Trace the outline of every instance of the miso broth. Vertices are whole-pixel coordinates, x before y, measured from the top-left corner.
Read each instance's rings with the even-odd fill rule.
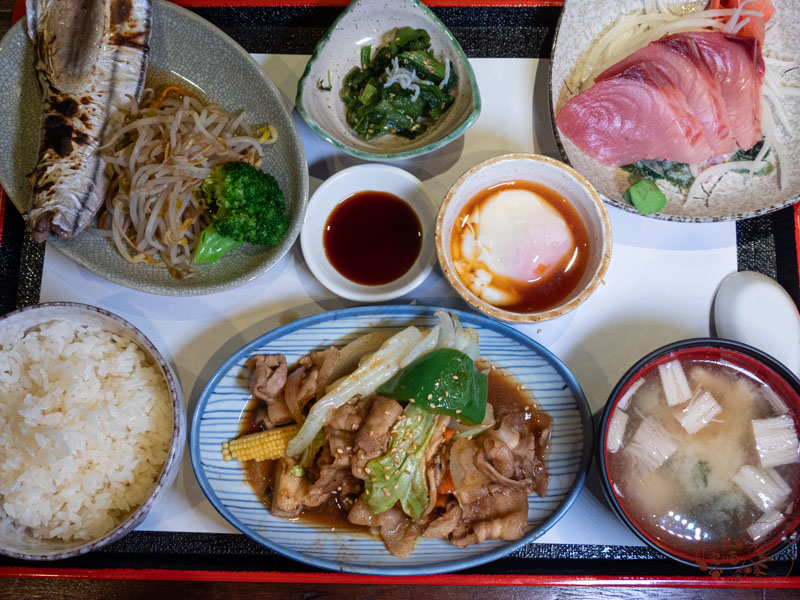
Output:
[[[658,368],[645,368],[643,376],[633,382],[612,412],[605,442],[608,477],[619,502],[631,522],[661,547],[691,558],[707,556],[729,557],[731,563],[758,553],[763,544],[795,518],[797,489],[800,484],[800,457],[797,440],[796,419],[784,402],[760,378],[727,361],[665,359]]]

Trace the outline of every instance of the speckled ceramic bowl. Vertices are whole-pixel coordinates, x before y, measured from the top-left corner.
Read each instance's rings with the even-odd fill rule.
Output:
[[[768,213],[800,200],[800,130],[795,125],[793,134],[780,137],[784,147],[778,161],[784,186],[779,186],[777,168],[766,176],[747,178],[742,174],[730,172],[705,184],[701,197],[688,200],[686,191],[659,181],[669,203],[662,211],[647,216],[673,221],[696,222],[720,221],[746,218]],[[611,0],[604,2],[588,3],[577,0],[565,0],[553,47],[550,77],[550,106],[553,117],[577,91],[577,68],[595,40],[620,15],[642,10],[641,0]],[[627,211],[639,214],[634,207],[624,200],[623,195],[630,184],[627,173],[621,169],[606,167],[584,153],[559,132],[553,120],[553,129],[565,160],[588,179],[610,204]],[[800,13],[795,0],[774,0],[775,12],[768,24],[764,50],[782,58],[800,59],[796,40],[800,37]],[[800,123],[800,96],[793,96],[783,106],[792,124]],[[795,86],[800,85],[800,73],[796,69],[786,74],[785,82]],[[683,0],[669,0],[669,4],[684,5]],[[775,158],[772,152],[768,160],[774,164]]]
[[[345,152],[364,159],[385,161],[414,157],[437,149],[460,137],[478,118],[481,108],[480,94],[474,74],[466,55],[453,35],[420,0],[353,0],[317,45],[298,84],[296,103],[298,111],[309,126],[316,134]],[[459,76],[455,102],[429,130],[414,140],[388,135],[370,140],[361,139],[346,123],[345,106],[340,97],[342,83],[346,74],[359,64],[360,47],[371,44],[373,52],[380,46],[385,44],[394,30],[404,26],[424,29],[429,33],[434,54],[448,58]],[[332,88],[329,92],[319,89],[318,82],[327,85],[329,78]]]
[[[50,238],[49,244],[92,272],[110,281],[149,293],[182,296],[212,293],[236,287],[266,272],[289,250],[299,234],[308,198],[308,170],[303,146],[291,116],[280,93],[254,60],[235,42],[213,25],[191,12],[165,0],[155,0],[148,86],[163,83],[163,73],[169,73],[200,89],[209,100],[232,112],[245,111],[248,123],[257,128],[268,122],[276,127],[279,137],[275,143],[264,147],[264,168],[276,177],[283,191],[290,218],[289,230],[279,245],[272,248],[243,244],[214,264],[199,265],[195,276],[186,280],[174,279],[164,266],[128,262],[117,253],[107,239],[86,230],[74,239]],[[20,212],[28,211],[32,200],[32,188],[26,177],[36,163],[39,145],[41,113],[40,94],[33,69],[33,49],[25,33],[22,20],[11,28],[0,44],[0,182]]]
[[[166,461],[148,499],[141,505],[132,509],[129,515],[117,526],[99,539],[71,541],[36,539],[26,531],[14,530],[5,525],[0,528],[0,553],[23,560],[53,560],[73,557],[98,549],[119,539],[137,527],[145,518],[155,503],[171,485],[178,473],[184,450],[187,430],[185,409],[182,391],[178,380],[168,363],[148,338],[130,323],[118,316],[100,308],[78,303],[46,303],[19,309],[0,318],[0,328],[16,326],[26,330],[54,320],[98,327],[134,341],[162,374],[169,394],[173,416],[172,437]]]
[[[435,241],[439,262],[448,281],[458,294],[472,307],[492,317],[508,322],[531,323],[552,319],[563,315],[579,306],[592,294],[601,282],[610,261],[612,245],[611,225],[603,202],[589,182],[572,168],[549,157],[532,154],[509,154],[490,159],[471,168],[456,181],[446,195],[437,217]],[[529,181],[545,185],[567,199],[578,214],[586,228],[588,236],[589,255],[585,272],[573,290],[558,304],[548,309],[535,312],[513,312],[490,304],[473,293],[460,278],[454,267],[451,251],[451,239],[456,219],[466,204],[478,193],[497,184],[511,181]]]

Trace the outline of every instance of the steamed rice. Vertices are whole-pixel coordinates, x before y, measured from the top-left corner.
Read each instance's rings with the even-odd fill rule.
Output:
[[[11,325],[0,332],[0,527],[26,528],[35,538],[96,539],[111,530],[148,498],[167,458],[172,435],[173,419],[171,402],[162,374],[131,339],[105,331],[98,327],[54,321],[27,331]]]

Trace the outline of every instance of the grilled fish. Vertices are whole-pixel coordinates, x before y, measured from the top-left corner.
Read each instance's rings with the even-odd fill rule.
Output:
[[[149,51],[152,16],[152,0],[26,0],[28,33],[34,44],[35,68],[44,100],[42,131],[38,162],[29,177],[33,186],[33,208],[24,215],[35,240],[42,242],[52,233],[62,237],[73,237],[87,226],[102,205],[108,182],[98,149],[124,118],[123,110],[131,97],[139,99],[143,90]]]

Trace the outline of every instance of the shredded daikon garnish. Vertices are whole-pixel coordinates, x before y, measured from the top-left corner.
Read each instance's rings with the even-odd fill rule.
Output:
[[[606,445],[609,452],[617,452],[622,445],[625,430],[628,420],[628,415],[622,410],[616,409],[610,419],[607,434],[607,441]]]
[[[682,367],[678,360],[675,360],[658,366],[658,369],[667,402],[670,407],[678,405],[688,401],[692,397],[692,393]]]
[[[787,415],[782,415],[777,417],[753,420],[752,424],[757,450],[764,468],[800,462],[800,454],[798,450],[798,439],[796,427],[793,419]]]
[[[698,389],[692,397],[687,406],[676,415],[682,427],[690,434],[695,434],[712,421],[723,410],[720,406],[709,392]]]
[[[758,541],[770,533],[784,521],[784,516],[779,512],[775,510],[772,510],[761,515],[756,522],[747,528],[748,533],[754,541]]]
[[[741,467],[732,480],[759,509],[766,510],[772,508],[791,493],[791,488],[781,476],[773,469],[762,469],[758,467],[745,465]]]

